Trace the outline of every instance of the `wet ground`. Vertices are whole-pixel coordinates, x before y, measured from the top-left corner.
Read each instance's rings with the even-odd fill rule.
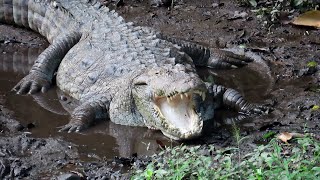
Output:
[[[124,5],[116,8],[128,21],[132,21],[136,24],[152,27],[168,35],[217,47],[217,40],[228,47],[236,47],[244,44],[262,58],[262,62],[255,62],[244,68],[226,71],[214,71],[207,69],[198,69],[203,79],[237,89],[251,102],[272,106],[275,110],[269,116],[259,116],[244,120],[238,125],[242,135],[251,136],[253,141],[258,142],[261,135],[269,131],[310,132],[319,133],[320,117],[320,112],[313,107],[320,104],[320,79],[319,66],[311,69],[307,67],[307,62],[314,61],[320,63],[320,30],[301,28],[280,24],[265,28],[250,10],[228,1],[221,1],[217,4],[207,0],[178,2],[171,11],[165,7],[152,8],[149,4],[142,1],[125,1]],[[7,25],[0,25],[0,166],[0,178],[9,177],[31,178],[35,179],[41,177],[46,179],[63,174],[62,179],[71,176],[63,173],[72,171],[79,172],[78,177],[83,175],[100,178],[121,176],[117,171],[125,172],[129,164],[135,161],[143,162],[144,156],[152,154],[160,150],[161,146],[167,145],[172,146],[180,143],[169,141],[160,133],[141,128],[116,125],[110,122],[102,122],[80,134],[57,133],[58,127],[68,123],[68,114],[66,109],[72,108],[72,101],[60,101],[61,94],[56,88],[52,88],[47,94],[34,96],[18,96],[9,90],[27,73],[36,57],[47,46],[47,42],[42,38],[34,33]],[[213,143],[218,146],[226,146],[232,144],[232,127],[229,123],[227,115],[232,113],[228,111],[221,110],[215,122],[206,122],[206,130],[203,136],[199,139],[183,143],[192,144],[202,144]],[[240,18],[234,18],[235,11],[248,12],[247,16]],[[132,158],[115,158],[115,156],[122,157]]]

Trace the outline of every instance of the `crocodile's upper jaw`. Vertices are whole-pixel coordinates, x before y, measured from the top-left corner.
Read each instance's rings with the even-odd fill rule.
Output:
[[[178,140],[183,139],[188,139],[196,137],[200,135],[202,131],[203,123],[200,117],[195,110],[195,105],[193,96],[198,95],[202,96],[204,100],[205,96],[204,92],[198,91],[191,91],[186,93],[176,93],[172,95],[167,97],[154,95],[154,108],[161,122],[160,121],[162,128],[159,129],[163,132],[164,136],[165,135],[172,139]]]

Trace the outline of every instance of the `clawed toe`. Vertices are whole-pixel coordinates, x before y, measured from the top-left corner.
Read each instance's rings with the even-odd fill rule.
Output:
[[[28,82],[23,81],[20,85],[19,83],[19,90],[17,87],[17,94],[27,94],[29,91],[31,84],[32,83],[28,81]]]
[[[29,74],[20,81],[12,90],[13,91],[14,91],[18,94],[34,94],[40,92],[46,92],[49,88],[51,83],[52,82],[47,79],[37,74]]]
[[[258,105],[254,106],[244,111],[240,111],[239,113],[241,114],[248,115],[267,115],[274,110],[272,107],[265,106],[261,105]]]
[[[59,132],[69,132],[67,133],[79,132],[84,129],[84,125],[80,124],[69,123],[69,124],[63,126],[57,127],[60,129]]]
[[[213,54],[211,60],[209,60],[209,64],[208,65],[213,68],[221,68],[225,69],[232,68],[237,68],[245,66],[254,61],[254,59],[243,54],[237,54],[233,52],[227,50],[219,49],[211,49]]]
[[[35,82],[31,84],[33,85],[30,86],[30,89],[28,93],[30,94],[34,94],[40,91],[41,90],[41,86],[40,86],[36,83]]]
[[[253,114],[267,115],[268,114],[273,111],[273,108],[265,106],[261,106],[263,105],[259,106],[256,106],[256,107],[252,109]]]
[[[231,65],[238,67],[242,67],[248,65],[248,62],[242,60],[237,58],[226,56],[224,60],[225,61]]]

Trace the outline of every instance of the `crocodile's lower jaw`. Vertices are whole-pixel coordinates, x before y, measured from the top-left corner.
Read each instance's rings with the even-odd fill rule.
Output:
[[[165,97],[159,97],[155,99],[155,108],[163,120],[162,124],[164,127],[162,131],[164,135],[168,136],[169,138],[177,140],[180,139],[188,139],[196,137],[200,135],[202,131],[202,127],[203,125],[202,121],[194,109],[194,104],[192,99],[193,93],[185,93],[183,94],[178,94],[169,98]]]

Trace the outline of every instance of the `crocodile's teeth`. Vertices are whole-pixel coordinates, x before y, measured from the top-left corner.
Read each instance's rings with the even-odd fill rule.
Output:
[[[173,97],[171,95],[170,100],[173,100]]]
[[[189,96],[189,94],[187,93],[185,93],[186,98],[190,97]]]
[[[169,103],[170,102],[170,98],[168,96],[167,98],[167,102]]]
[[[183,94],[180,94],[180,98],[183,99],[184,99],[184,98]]]
[[[53,5],[51,6],[55,8],[59,5],[58,4],[56,1],[53,1],[51,5]]]
[[[206,96],[205,92],[202,92],[201,95],[203,102],[205,100]]]

